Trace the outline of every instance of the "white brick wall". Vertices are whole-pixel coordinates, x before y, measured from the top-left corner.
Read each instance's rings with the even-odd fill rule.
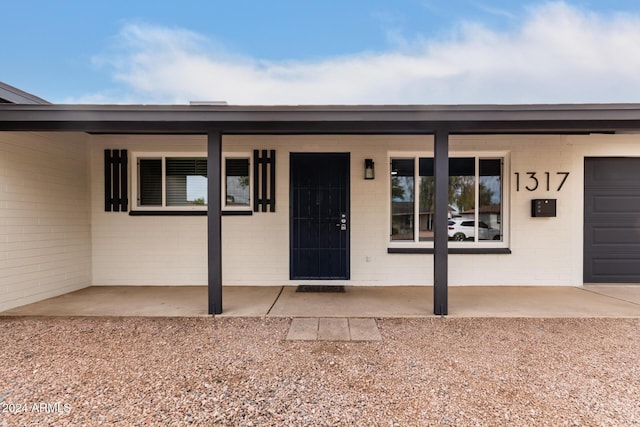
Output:
[[[298,283],[289,281],[289,152],[351,152],[351,285],[423,285],[432,283],[433,257],[429,255],[388,254],[389,240],[389,153],[431,153],[432,136],[289,136],[267,135],[262,136],[225,136],[222,143],[224,152],[246,152],[256,149],[275,149],[277,153],[277,213],[257,213],[251,216],[226,216],[222,217],[223,281],[224,285],[285,285]],[[449,280],[451,285],[562,285],[577,286],[582,284],[583,188],[584,156],[640,156],[640,138],[636,136],[457,136],[450,139],[450,153],[505,152],[510,161],[504,175],[507,204],[510,255],[451,255],[449,261]],[[100,285],[203,285],[207,282],[206,217],[130,217],[124,213],[103,213],[102,153],[104,148],[125,148],[131,151],[206,151],[206,138],[202,136],[92,136],[91,140],[93,248],[93,284]],[[530,202],[536,198],[554,198],[558,200],[558,216],[554,218],[530,218]],[[552,181],[550,192],[542,183],[536,191],[530,192],[523,189],[527,171],[544,178],[544,172],[550,172]],[[373,158],[376,166],[376,179],[368,182],[363,179],[364,158]],[[556,172],[571,172],[561,192],[556,191],[558,179]],[[521,173],[521,190],[515,192],[515,172]]]
[[[91,169],[93,174],[91,207],[92,217],[93,285],[130,285],[134,286],[149,285],[207,285],[207,216],[130,216],[125,212],[104,212],[104,149],[128,149],[130,158],[134,152],[180,152],[207,153],[207,136],[178,136],[156,135],[143,136],[111,135],[93,135],[91,139]],[[130,175],[136,173],[136,167],[130,163]],[[130,209],[135,201],[130,200]]]
[[[206,136],[116,136],[57,133],[0,132],[0,311],[92,285],[205,285],[207,281],[207,217],[132,217],[125,213],[104,212],[103,149],[119,149],[135,152],[206,152]],[[351,285],[431,285],[434,261],[430,255],[389,254],[389,153],[431,154],[431,136],[268,136],[224,136],[224,152],[249,152],[254,149],[275,149],[277,153],[277,212],[223,217],[223,281],[225,285],[293,285],[289,280],[289,152],[351,152]],[[504,173],[508,199],[510,255],[451,255],[449,262],[450,285],[582,285],[583,195],[584,156],[640,156],[639,135],[594,135],[590,136],[451,136],[450,153],[505,152],[511,163]],[[549,192],[543,184],[535,191],[515,190],[515,172],[520,172],[522,181],[531,170],[542,176],[549,171],[553,181]],[[557,198],[559,215],[555,218],[530,218],[530,201],[535,198]],[[376,165],[376,180],[363,180],[363,159],[372,158]],[[571,173],[561,192],[556,191],[559,171]]]
[[[91,285],[91,253],[88,203],[89,197],[88,178],[86,134],[6,132],[0,132],[0,311],[79,289]]]
[[[507,205],[510,255],[451,255],[449,259],[449,284],[454,285],[567,285],[578,286],[582,284],[583,194],[583,168],[585,156],[606,155],[640,156],[640,138],[636,136],[454,136],[450,140],[450,154],[462,153],[505,152],[509,160],[504,176]],[[351,152],[351,285],[417,285],[432,284],[434,258],[430,255],[388,254],[389,240],[389,153],[431,152],[432,138],[427,136],[226,136],[223,142],[224,150],[242,151],[255,148],[276,149],[278,158],[277,182],[278,213],[258,213],[250,217],[223,217],[223,278],[225,284],[296,284],[289,281],[288,211],[289,199],[289,151]],[[531,200],[538,198],[554,198],[558,200],[558,216],[554,218],[530,218]],[[376,179],[368,182],[362,178],[364,158],[373,158],[376,166]],[[539,188],[532,192],[524,190],[526,172],[536,171],[541,181]],[[566,171],[571,174],[560,192],[556,191],[560,178],[556,173]],[[515,172],[520,172],[522,185],[519,192],[515,188]],[[550,191],[546,191],[545,172],[549,172],[551,180]]]

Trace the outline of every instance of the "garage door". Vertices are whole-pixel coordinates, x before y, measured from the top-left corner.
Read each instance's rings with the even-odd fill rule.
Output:
[[[584,252],[584,283],[640,283],[640,158],[586,158],[585,163]]]

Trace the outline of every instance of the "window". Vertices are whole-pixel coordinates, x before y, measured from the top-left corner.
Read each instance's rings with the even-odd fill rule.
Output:
[[[503,242],[504,231],[503,224],[503,157],[450,157],[449,162],[449,226],[449,240],[456,242]],[[412,157],[410,158],[391,158],[391,226],[390,241],[395,242],[433,242],[434,194],[434,166],[432,157]]]
[[[249,158],[225,158],[225,207],[250,207],[250,187],[249,162]]]
[[[226,210],[251,210],[252,184],[251,179],[252,177],[250,165],[250,154],[229,154],[225,156],[223,164],[223,174],[224,186],[222,206]]]
[[[159,209],[190,210],[205,210],[207,205],[207,157],[201,157],[173,155],[168,156],[138,155],[136,159],[137,168],[136,181],[133,186],[136,196],[136,206],[143,210]]]
[[[415,163],[413,159],[392,159],[391,194],[391,225],[392,227],[391,240],[414,240],[415,208]]]

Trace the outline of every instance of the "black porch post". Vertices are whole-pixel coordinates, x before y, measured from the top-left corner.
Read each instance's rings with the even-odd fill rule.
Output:
[[[207,166],[208,188],[208,211],[207,215],[208,229],[208,314],[218,314],[222,313],[222,281],[221,226],[221,147],[222,133],[219,131],[212,131],[208,133],[208,161]]]
[[[449,183],[448,131],[439,130],[435,134],[434,157],[435,199],[434,234],[434,315],[448,315],[448,309],[448,197]]]

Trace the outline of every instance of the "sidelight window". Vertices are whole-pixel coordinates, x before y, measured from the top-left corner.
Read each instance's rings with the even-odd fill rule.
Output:
[[[223,198],[222,205],[224,210],[251,210],[253,185],[252,180],[251,162],[249,154],[233,154],[229,153],[224,157],[222,174],[223,178]]]

